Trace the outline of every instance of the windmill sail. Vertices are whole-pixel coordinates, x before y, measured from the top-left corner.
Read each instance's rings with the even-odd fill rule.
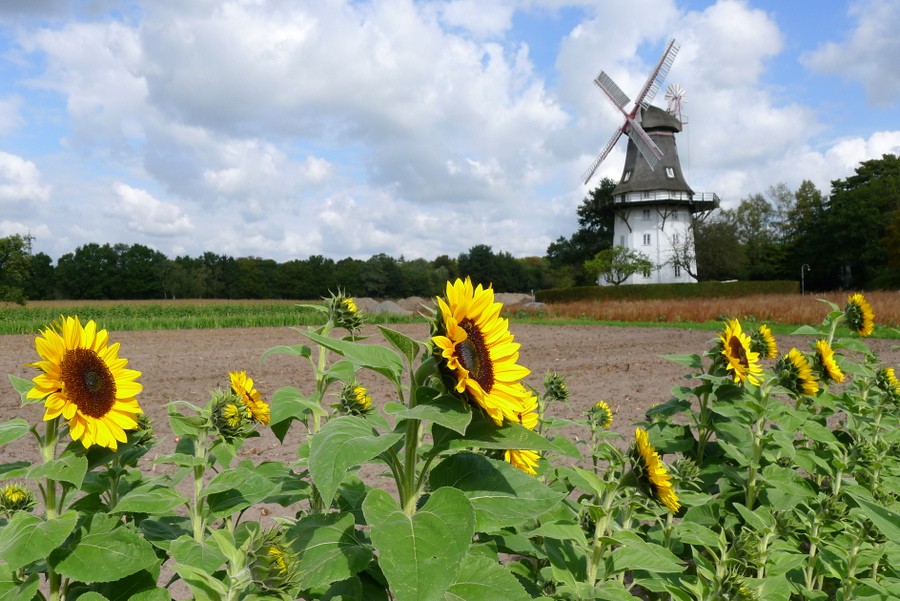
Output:
[[[587,184],[599,166],[606,157],[609,154],[623,132],[623,126],[618,129],[608,142],[604,149],[585,172],[582,178],[584,183]]]
[[[629,98],[605,72],[601,72],[594,81],[597,86],[601,89],[620,110],[629,102]]]
[[[622,133],[625,132],[653,171],[663,157],[663,153],[640,124],[641,111],[647,109],[664,81],[676,57],[679,47],[673,38],[668,43],[661,57],[642,88],[629,112],[624,107],[630,102],[629,98],[603,70],[593,81],[625,117],[625,123],[616,131],[603,150],[583,175],[583,181],[587,185],[599,166],[612,150]]]
[[[628,119],[628,126],[625,130],[631,140],[635,145],[648,164],[651,170],[654,170],[663,156],[662,152],[651,138],[641,126],[632,119]]]
[[[636,104],[639,104],[642,108],[646,109],[655,96],[666,77],[674,61],[680,47],[673,38],[668,44],[661,58],[642,89],[636,100]]]

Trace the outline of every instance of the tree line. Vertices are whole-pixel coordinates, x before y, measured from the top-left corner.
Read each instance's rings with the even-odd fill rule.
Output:
[[[825,194],[807,179],[794,191],[784,184],[773,185],[764,193],[751,194],[732,209],[720,209],[693,216],[692,237],[681,251],[677,249],[675,260],[696,263],[696,278],[701,281],[744,280],[801,280],[801,272],[807,290],[822,291],[845,289],[900,289],[900,159],[893,154],[862,162],[851,177],[831,181],[831,194]],[[596,271],[589,268],[602,252],[612,247],[615,210],[612,192],[617,183],[605,178],[584,200],[578,210],[579,230],[568,238],[560,237],[549,246],[546,257],[557,279],[571,285],[594,284]]]
[[[252,299],[311,299],[323,297],[339,288],[350,295],[389,298],[438,295],[447,279],[469,276],[477,283],[491,284],[497,292],[518,292],[596,284],[596,256],[613,246],[614,207],[612,192],[617,183],[607,178],[588,194],[577,210],[579,228],[571,237],[560,237],[548,246],[545,257],[518,258],[487,245],[477,245],[454,258],[445,254],[432,260],[395,258],[381,253],[364,260],[347,257],[338,261],[318,255],[281,262],[257,257],[234,257],[208,252],[196,257],[180,256],[173,259],[142,244],[86,244],[60,257],[56,263],[44,252],[31,253],[31,237],[16,235],[0,238],[0,301],[23,302],[27,299],[173,299],[196,298]],[[682,259],[695,262],[698,280],[763,280],[804,278],[807,290],[900,289],[900,158],[886,154],[880,159],[861,162],[853,176],[832,182],[830,195],[824,195],[811,181],[803,181],[796,191],[782,183],[741,200],[734,209],[719,209],[693,217],[693,235]]]
[[[235,257],[208,252],[196,257],[181,256],[171,259],[162,253],[141,244],[86,244],[60,257],[56,264],[44,253],[30,253],[30,239],[15,235],[0,240],[0,300],[15,302],[50,299],[185,299],[192,298],[227,299],[313,299],[325,297],[339,289],[353,296],[388,298],[438,295],[449,279],[468,275],[478,282],[491,283],[497,292],[529,291],[553,286],[542,260],[529,258],[521,259],[504,252],[496,252],[488,245],[478,245],[454,258],[444,255],[433,260],[394,258],[384,254],[377,254],[365,260],[350,258],[335,260],[318,255],[282,262],[256,257]]]

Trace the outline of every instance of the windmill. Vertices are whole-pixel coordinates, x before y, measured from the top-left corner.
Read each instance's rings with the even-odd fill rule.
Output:
[[[668,73],[680,47],[673,38],[668,44],[662,56],[636,98],[630,111],[626,113],[623,107],[628,104],[629,98],[603,70],[593,81],[625,117],[625,121],[615,132],[603,150],[583,176],[583,182],[587,184],[599,166],[611,151],[624,132],[634,144],[653,170],[662,156],[662,152],[639,123],[640,111],[649,107]]]
[[[696,268],[691,221],[692,214],[708,211],[718,206],[719,200],[715,194],[695,194],[684,179],[675,142],[675,134],[683,129],[683,106],[686,102],[684,89],[676,84],[670,85],[666,92],[667,112],[650,104],[661,87],[680,48],[672,38],[628,110],[630,99],[604,71],[593,80],[625,119],[582,177],[586,185],[624,133],[628,139],[625,163],[620,181],[612,193],[615,212],[614,244],[644,253],[656,267],[652,271],[631,276],[626,283],[667,283],[696,281]]]

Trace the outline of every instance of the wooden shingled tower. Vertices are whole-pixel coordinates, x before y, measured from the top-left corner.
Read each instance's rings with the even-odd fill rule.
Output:
[[[628,137],[625,163],[619,183],[612,192],[615,209],[614,244],[638,251],[647,256],[655,267],[650,271],[633,275],[625,283],[681,283],[695,282],[696,266],[694,260],[692,225],[692,214],[708,211],[718,206],[719,200],[715,194],[696,194],[686,182],[678,156],[675,133],[682,131],[684,92],[679,86],[671,86],[667,92],[668,111],[650,105],[672,65],[678,50],[675,40],[671,40],[659,61],[628,112],[624,108],[631,101],[604,71],[593,81],[626,118],[584,176],[584,184],[588,183],[601,163],[611,151],[623,133]]]

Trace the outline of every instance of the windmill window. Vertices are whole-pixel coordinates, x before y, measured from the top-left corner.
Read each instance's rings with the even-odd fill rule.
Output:
[[[646,232],[643,236],[643,243],[645,246],[651,244],[651,234],[647,233]]]
[[[681,269],[680,265],[676,264],[674,267],[674,274],[677,279],[681,276]]]
[[[680,242],[680,238],[678,234],[674,234],[673,237],[673,245],[677,246]]]
[[[631,174],[632,172],[629,170],[624,172],[623,179],[622,178],[623,183],[627,182],[630,180]]]
[[[675,175],[674,173],[674,169],[671,167],[666,167],[665,169],[666,175],[669,179],[670,178],[674,179]]]
[[[650,278],[651,274],[650,269],[644,269],[642,272],[643,277],[646,278]]]
[[[618,244],[622,247],[625,247],[626,245],[626,240],[625,235],[621,235],[620,238],[620,244]]]
[[[679,215],[678,211],[674,211],[671,216],[671,218],[673,221],[677,221],[679,219]]]
[[[642,213],[643,219],[643,220],[648,221],[650,220],[651,216],[651,214],[650,209],[643,209]]]

